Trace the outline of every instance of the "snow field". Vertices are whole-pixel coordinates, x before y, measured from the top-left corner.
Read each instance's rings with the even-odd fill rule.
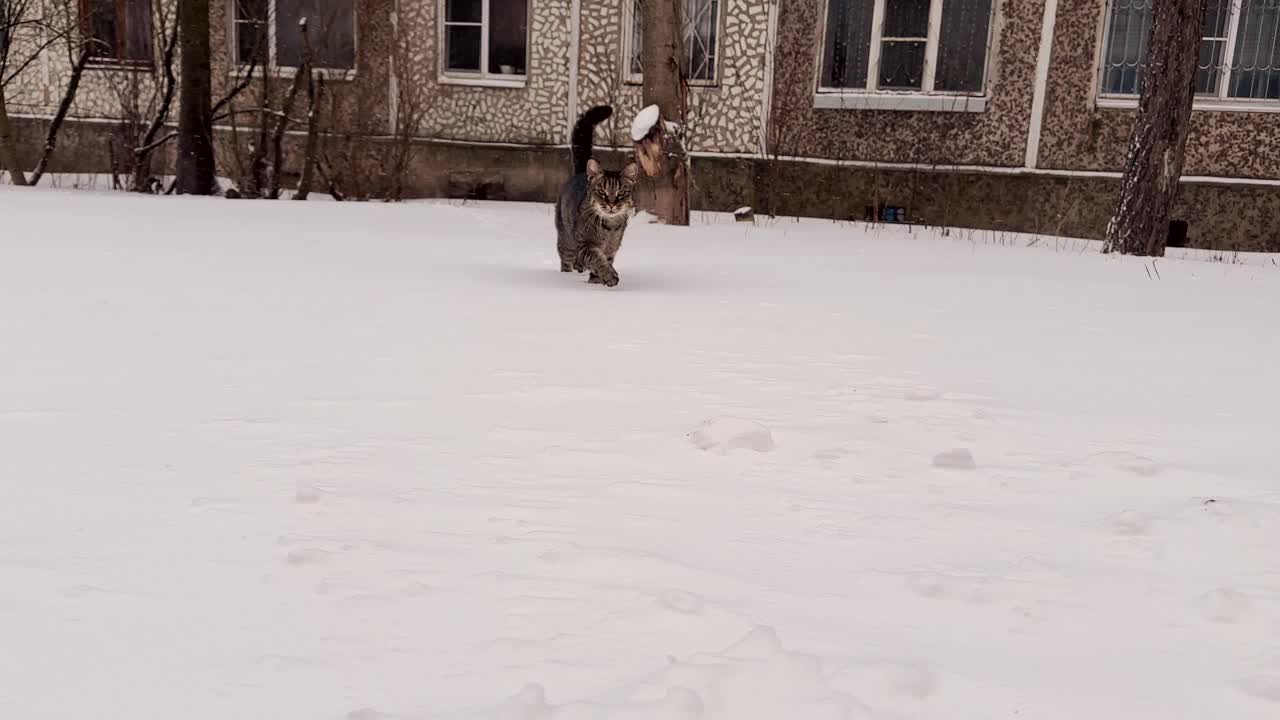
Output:
[[[618,258],[621,285],[609,291],[557,272],[549,206],[235,202],[0,188],[0,339],[0,715],[30,718],[437,718],[797,720],[935,718],[1275,718],[1280,711],[1280,496],[1274,473],[1280,273],[1262,257],[1245,266],[1164,259],[1150,278],[1150,263],[1073,251],[1081,246],[834,223],[703,218],[689,230],[635,223]]]

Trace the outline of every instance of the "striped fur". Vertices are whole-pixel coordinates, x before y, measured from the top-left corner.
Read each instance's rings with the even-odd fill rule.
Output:
[[[590,271],[590,282],[603,284],[609,287],[617,285],[619,278],[613,264],[620,247],[627,224],[634,207],[633,192],[640,171],[634,162],[621,171],[606,171],[591,157],[593,129],[613,114],[609,106],[597,106],[586,112],[576,123],[571,138],[574,175],[563,186],[555,210],[558,252],[561,272]]]

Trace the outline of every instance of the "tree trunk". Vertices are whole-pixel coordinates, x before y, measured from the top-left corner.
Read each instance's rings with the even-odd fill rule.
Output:
[[[19,157],[14,147],[11,123],[7,111],[7,102],[3,90],[0,88],[0,166],[9,172],[11,184],[18,186],[27,186],[28,182]]]
[[[1179,189],[1195,91],[1195,74],[1199,58],[1205,0],[1164,0],[1154,3],[1154,17],[1137,116],[1132,133],[1118,200],[1113,216],[1107,227],[1104,251],[1138,255],[1163,256],[1168,235],[1171,210]]]
[[[664,223],[674,225],[689,225],[688,160],[684,145],[685,93],[681,63],[683,35],[683,0],[646,0],[643,4],[642,27],[643,33],[642,61],[644,72],[643,105],[657,105],[661,111],[657,134],[661,140],[664,156],[659,173],[653,177],[655,193],[655,215]],[[675,133],[668,132],[668,123],[673,123],[679,130]]]
[[[241,192],[245,198],[257,199],[262,197],[268,183],[266,154],[268,150],[268,132],[272,98],[272,74],[268,63],[264,62],[261,68],[261,81],[259,93],[258,120],[255,130],[256,139],[251,142],[248,175],[241,183]]]
[[[284,169],[284,137],[290,121],[290,114],[303,85],[310,75],[311,69],[305,61],[298,70],[286,95],[272,135],[272,150],[271,172],[267,197],[272,200],[280,197],[282,177]]]
[[[308,102],[307,125],[307,132],[303,156],[303,166],[294,199],[304,201],[308,199],[313,181],[313,175],[316,164],[316,159],[318,136],[318,110],[319,94],[323,87],[322,77],[318,83],[314,72],[308,67],[307,86]],[[308,56],[308,65],[310,61]]]
[[[215,163],[212,134],[212,117],[209,0],[178,0],[178,17],[180,37],[180,59],[179,118],[176,189],[179,194],[212,195],[216,190]]]

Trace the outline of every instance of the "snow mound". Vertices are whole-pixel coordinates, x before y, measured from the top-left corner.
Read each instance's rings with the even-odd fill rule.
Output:
[[[660,110],[657,104],[647,106],[638,112],[634,118],[631,129],[631,135],[634,142],[640,142],[649,134],[660,119]]]
[[[965,448],[957,448],[937,454],[934,458],[932,463],[934,467],[947,469],[966,470],[972,470],[976,468],[976,463],[971,451]]]
[[[747,449],[759,452],[769,452],[775,447],[770,429],[757,422],[740,418],[722,417],[706,421],[701,427],[688,434],[687,438],[698,448],[705,451],[717,451],[724,453],[739,449]]]

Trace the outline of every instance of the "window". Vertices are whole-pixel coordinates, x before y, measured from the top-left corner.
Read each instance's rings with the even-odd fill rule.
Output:
[[[690,82],[696,84],[711,84],[717,81],[718,47],[718,35],[721,0],[684,0],[683,74]],[[643,67],[642,63],[643,47],[643,0],[632,0],[632,13],[624,30],[628,49],[624,55],[628,60],[626,71],[626,81],[632,83],[643,83]]]
[[[1200,60],[1196,76],[1196,90],[1199,97],[1238,100],[1280,100],[1280,0],[1208,0],[1201,32]],[[1102,66],[1101,90],[1104,95],[1133,96],[1140,92],[1152,19],[1152,0],[1110,0]]]
[[[148,67],[154,62],[153,43],[152,8],[150,0],[80,0],[81,20],[89,48],[91,58],[94,62]]]
[[[235,48],[238,62],[247,66],[257,57],[258,64],[273,67],[297,68],[303,64],[304,45],[299,22],[305,17],[307,21],[307,34],[316,68],[352,71],[355,67],[355,20],[352,0],[235,0]]]
[[[962,94],[981,94],[984,88],[992,13],[992,0],[828,0],[819,84],[823,91]]]
[[[443,24],[444,46],[444,68],[447,75],[471,79],[522,80],[527,73],[528,56],[528,0],[443,0],[445,20]]]

